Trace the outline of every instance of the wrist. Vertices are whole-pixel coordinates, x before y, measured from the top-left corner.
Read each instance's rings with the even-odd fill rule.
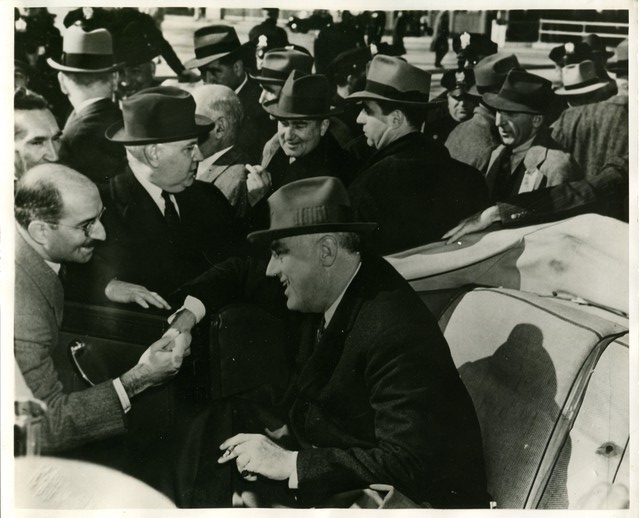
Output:
[[[120,380],[129,398],[131,398],[149,388],[152,384],[149,375],[149,370],[147,366],[140,364],[138,364],[131,369],[121,376],[120,375]]]

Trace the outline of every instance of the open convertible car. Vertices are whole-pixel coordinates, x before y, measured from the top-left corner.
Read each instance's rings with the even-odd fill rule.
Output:
[[[489,487],[495,507],[506,509],[580,509],[628,507],[629,469],[629,333],[628,224],[600,216],[586,215],[554,223],[470,235],[451,245],[436,243],[390,256],[388,260],[412,285],[437,318],[460,374],[473,399],[482,429]],[[191,355],[174,381],[141,396],[147,403],[134,405],[143,413],[132,416],[129,437],[122,438],[137,467],[123,470],[172,496],[165,481],[158,479],[158,463],[167,462],[169,453],[185,422],[213,399],[239,393],[280,374],[260,367],[278,358],[282,323],[255,307],[239,305],[228,307],[195,329]],[[122,373],[166,327],[166,315],[140,312],[127,307],[99,307],[66,303],[61,352],[70,356],[88,384]]]

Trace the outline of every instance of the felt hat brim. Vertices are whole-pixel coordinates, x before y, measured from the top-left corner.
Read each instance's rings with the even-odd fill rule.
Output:
[[[56,61],[51,58],[47,58],[47,62],[49,66],[55,69],[63,72],[80,73],[104,73],[116,71],[124,66],[124,63],[117,63],[109,67],[97,69],[85,69],[73,67],[66,66],[56,62]]]
[[[168,136],[158,137],[148,137],[142,138],[129,135],[124,127],[124,121],[119,121],[111,125],[105,132],[105,137],[110,141],[126,145],[139,145],[180,141],[195,138],[209,132],[214,127],[214,123],[207,117],[195,114],[195,118],[196,128],[190,132]]]
[[[567,96],[578,95],[595,91],[606,87],[609,83],[604,81],[593,84],[585,86],[581,88],[574,88],[567,90],[564,86],[557,89],[553,92],[557,95],[563,96]]]
[[[192,69],[199,68],[213,62],[225,57],[229,57],[237,55],[238,59],[242,59],[242,52],[246,49],[246,44],[244,44],[239,47],[229,52],[226,52],[215,54],[201,58],[194,58],[185,62],[183,66],[187,69]]]
[[[289,112],[282,109],[278,106],[278,99],[273,99],[275,100],[268,101],[262,104],[264,110],[277,119],[290,120],[308,120],[325,119],[338,114],[342,113],[343,110],[336,108],[330,109],[328,112],[315,114],[304,114]]]
[[[483,103],[495,110],[498,110],[510,112],[517,112],[533,114],[542,114],[543,110],[539,109],[500,97],[499,94],[493,93],[487,93],[483,95]]]
[[[351,223],[328,223],[322,224],[264,230],[251,232],[247,237],[251,243],[269,243],[274,240],[286,237],[309,234],[328,232],[352,232],[364,235],[370,234],[378,225],[372,222],[353,222]]]
[[[348,96],[345,100],[348,102],[360,102],[366,100],[382,101],[386,101],[407,106],[426,107],[429,105],[429,101],[411,101],[399,100],[392,98],[369,92],[365,91],[356,92]]]

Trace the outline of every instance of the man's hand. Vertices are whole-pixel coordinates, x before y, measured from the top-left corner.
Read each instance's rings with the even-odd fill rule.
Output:
[[[162,309],[171,309],[170,305],[159,295],[155,292],[152,292],[143,286],[122,281],[116,279],[112,279],[105,288],[105,294],[110,301],[122,303],[135,303],[146,309],[149,309],[149,304]]]
[[[160,384],[177,373],[185,356],[189,355],[189,347],[191,340],[191,334],[185,333],[176,336],[174,332],[165,335],[150,346],[141,356],[136,366],[135,366],[119,378],[130,398],[152,386]]]
[[[174,318],[170,320],[170,325],[171,329],[174,329],[181,333],[190,333],[191,329],[197,324],[197,319],[193,312],[187,309],[182,309],[176,314]]]
[[[450,244],[456,241],[464,235],[481,231],[486,229],[494,222],[500,221],[500,217],[497,205],[495,205],[477,213],[463,220],[455,227],[446,233],[443,237],[443,239],[447,239],[447,244]]]
[[[248,199],[252,207],[259,202],[271,189],[272,182],[270,173],[261,166],[259,165],[252,166],[247,164],[245,167],[249,172],[247,180]]]
[[[223,455],[218,459],[218,463],[225,463],[234,459],[238,470],[246,480],[255,481],[258,474],[273,480],[287,480],[296,468],[296,453],[282,448],[265,436],[260,434],[237,434],[221,444],[219,449],[224,450]]]

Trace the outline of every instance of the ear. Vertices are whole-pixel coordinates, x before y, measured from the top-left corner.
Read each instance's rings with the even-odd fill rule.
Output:
[[[149,144],[144,146],[144,152],[147,162],[151,167],[155,168],[159,165],[160,161],[160,156],[161,152],[160,148],[158,144]]]
[[[213,132],[217,139],[222,138],[228,131],[229,125],[229,121],[225,117],[221,116],[216,119],[214,125]]]
[[[63,94],[68,95],[69,93],[66,83],[66,79],[63,73],[62,72],[58,72],[57,77],[60,88]]]
[[[44,246],[48,243],[51,230],[50,226],[46,222],[35,220],[30,222],[27,228],[28,233],[33,240],[40,245]]]
[[[539,114],[537,114],[533,116],[532,123],[532,124],[535,130],[539,129],[542,125],[544,121],[544,116]]]
[[[389,115],[389,119],[391,123],[392,127],[397,128],[401,126],[406,120],[406,118],[404,114],[401,110],[397,109],[394,109]]]
[[[336,260],[338,251],[338,244],[334,235],[324,235],[320,240],[320,258],[321,264],[325,267],[329,267],[333,265]]]
[[[320,128],[320,135],[323,137],[328,130],[330,125],[330,120],[328,119],[324,119],[321,121]]]
[[[233,65],[233,70],[236,76],[241,78],[244,72],[244,65],[241,59],[235,61]]]

